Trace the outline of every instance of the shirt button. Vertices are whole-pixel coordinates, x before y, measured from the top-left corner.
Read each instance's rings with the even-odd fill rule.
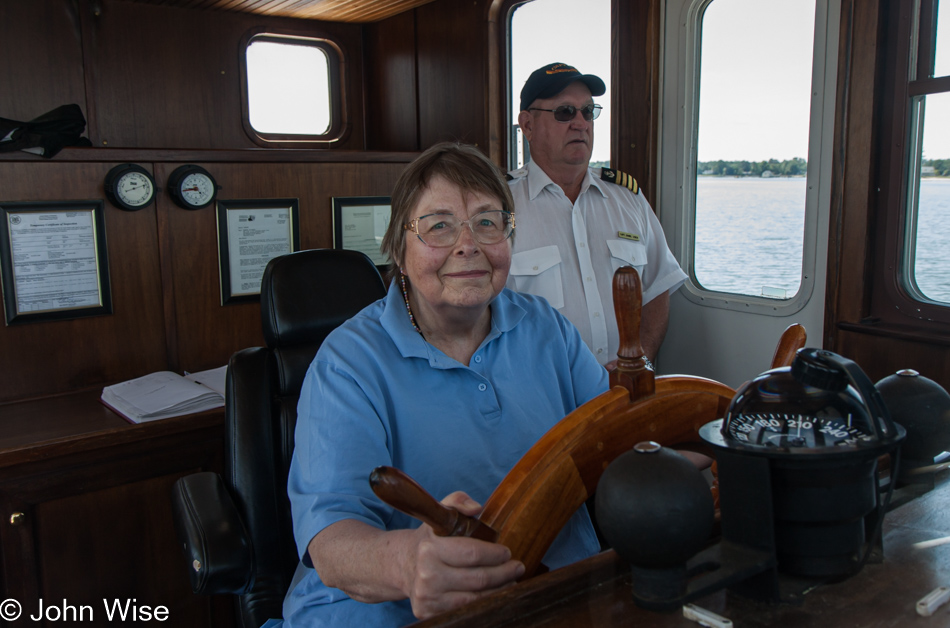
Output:
[[[480,383],[478,387],[479,391],[485,392],[483,391],[487,390],[487,385],[483,383]]]
[[[602,348],[598,348],[597,350],[597,354],[599,354],[603,353],[603,349]]]
[[[599,318],[600,317],[600,313],[598,312],[594,312],[594,316],[595,318]]]
[[[582,248],[585,248],[586,244],[584,242],[580,242],[579,246]]]
[[[591,281],[591,277],[589,275],[587,278],[586,276],[586,281]]]
[[[540,268],[537,266],[533,266],[533,270],[537,270]]]
[[[482,360],[481,356],[475,356],[474,361],[477,363],[481,363],[482,361]]]

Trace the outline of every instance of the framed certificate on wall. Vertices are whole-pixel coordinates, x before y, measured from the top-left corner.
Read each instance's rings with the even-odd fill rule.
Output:
[[[221,297],[222,305],[237,302],[258,300],[264,270],[268,262],[275,257],[299,250],[299,232],[298,199],[218,200],[217,207]]]
[[[391,261],[380,252],[380,246],[390,220],[391,212],[391,197],[334,197],[332,201],[333,217],[333,248],[356,250],[364,253],[380,268],[387,266]]]
[[[113,313],[112,309],[103,205],[101,200],[47,202],[1,202],[0,207],[0,280],[2,286],[6,325],[40,321],[58,320]]]

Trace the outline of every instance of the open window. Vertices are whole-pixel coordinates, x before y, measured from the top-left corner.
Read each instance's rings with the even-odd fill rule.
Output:
[[[269,33],[256,33],[246,38],[243,59],[244,82],[243,117],[245,130],[256,143],[266,146],[288,146],[301,147],[326,145],[341,139],[345,125],[340,68],[341,56],[339,50],[328,40]]]

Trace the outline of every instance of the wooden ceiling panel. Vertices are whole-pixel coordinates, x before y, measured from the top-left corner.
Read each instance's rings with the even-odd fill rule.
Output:
[[[124,1],[184,8],[231,11],[273,16],[341,22],[364,23],[379,21],[428,3],[433,0],[122,0]]]

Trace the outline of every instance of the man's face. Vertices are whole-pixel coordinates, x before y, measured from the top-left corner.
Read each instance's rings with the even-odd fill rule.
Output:
[[[567,122],[560,122],[555,119],[554,114],[548,111],[522,111],[519,115],[519,123],[526,138],[530,144],[531,159],[544,169],[568,166],[581,166],[586,167],[590,160],[593,146],[593,120],[585,121],[579,110],[593,103],[591,92],[585,84],[578,80],[569,85],[559,94],[551,98],[535,100],[531,108],[553,109],[563,105],[572,105],[578,110],[573,119]]]

